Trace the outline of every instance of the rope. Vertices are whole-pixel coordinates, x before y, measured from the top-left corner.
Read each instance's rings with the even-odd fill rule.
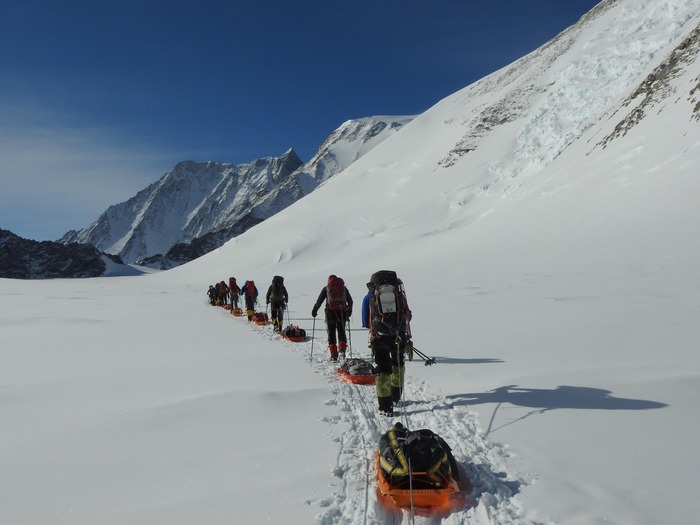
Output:
[[[415,506],[414,502],[413,481],[413,476],[411,458],[410,454],[408,458],[409,483],[410,503],[410,514],[411,522],[415,525]]]

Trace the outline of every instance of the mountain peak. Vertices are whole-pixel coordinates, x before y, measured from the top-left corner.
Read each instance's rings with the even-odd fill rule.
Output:
[[[211,161],[201,162],[186,160],[179,162],[157,182],[142,190],[126,202],[112,206],[86,229],[65,234],[60,242],[79,242],[93,245],[105,252],[114,254],[131,263],[147,260],[163,268],[190,260],[216,248],[228,240],[281,210],[315,189],[318,185],[339,172],[396,130],[376,119],[360,119],[343,125],[330,136],[312,162],[306,166],[292,147],[277,157],[260,158],[245,164],[231,164]],[[397,121],[404,122],[406,117],[397,117]]]

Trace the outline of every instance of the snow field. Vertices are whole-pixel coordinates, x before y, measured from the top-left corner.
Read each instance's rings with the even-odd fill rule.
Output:
[[[454,525],[472,523],[475,511],[491,524],[534,523],[513,499],[521,485],[530,482],[507,472],[508,452],[501,446],[482,440],[474,413],[463,406],[453,404],[441,394],[433,392],[425,381],[411,376],[410,371],[425,364],[417,356],[413,362],[406,361],[406,387],[403,399],[395,408],[395,418],[388,418],[378,413],[375,386],[350,384],[337,377],[338,363],[329,362],[325,325],[317,322],[311,355],[312,330],[307,330],[307,342],[295,343],[282,339],[269,327],[255,325],[242,318],[236,318],[261,336],[279,342],[308,361],[316,373],[328,379],[331,397],[325,403],[338,412],[322,418],[329,426],[328,435],[338,447],[336,462],[328,468],[336,480],[330,486],[330,495],[308,503],[321,507],[318,524],[379,524],[422,523]],[[375,455],[380,437],[398,420],[411,429],[428,428],[442,436],[451,447],[461,473],[460,487],[465,501],[455,511],[439,516],[413,516],[408,509],[393,515],[378,504],[376,493]],[[354,329],[350,332],[354,338],[352,356],[371,360],[371,354],[364,350],[367,331]]]

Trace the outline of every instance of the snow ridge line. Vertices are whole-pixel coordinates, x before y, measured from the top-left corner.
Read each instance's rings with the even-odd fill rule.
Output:
[[[311,355],[311,341],[297,343],[286,340],[270,329],[271,325],[263,326],[250,323],[251,328],[270,340],[279,341],[291,350],[304,355],[317,373],[324,374],[328,379],[331,397],[325,404],[338,407],[338,414],[323,418],[331,427],[329,437],[340,445],[336,461],[331,473],[338,479],[330,485],[333,493],[315,502],[323,511],[317,517],[317,525],[396,525],[405,524],[440,525],[542,525],[546,523],[531,516],[533,511],[526,513],[515,497],[522,486],[532,482],[523,475],[513,472],[508,467],[510,456],[504,447],[484,440],[480,434],[477,415],[462,406],[452,404],[441,394],[432,390],[426,381],[410,377],[410,365],[407,361],[404,395],[398,407],[402,421],[411,429],[427,428],[439,434],[451,447],[460,471],[462,492],[468,497],[468,504],[446,516],[413,516],[405,509],[402,514],[389,514],[378,503],[376,494],[375,455],[380,437],[399,419],[380,416],[376,404],[376,392],[374,386],[345,383],[337,375],[337,363],[329,363],[325,338],[314,337],[315,355]],[[364,356],[355,351],[352,356],[371,360],[371,356]],[[343,425],[342,430],[333,430],[337,425]],[[468,479],[471,486],[464,483]]]

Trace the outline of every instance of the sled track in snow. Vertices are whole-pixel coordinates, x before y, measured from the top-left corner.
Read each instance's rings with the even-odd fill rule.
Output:
[[[311,342],[295,343],[283,340],[268,327],[250,324],[253,329],[304,357],[317,372],[328,377],[330,391],[328,406],[337,406],[337,414],[323,418],[329,425],[329,436],[340,445],[335,465],[328,467],[336,479],[329,488],[329,495],[321,500],[308,502],[319,506],[318,525],[397,525],[402,524],[443,525],[534,525],[538,523],[527,517],[514,498],[527,479],[508,471],[509,455],[504,448],[483,439],[479,433],[476,414],[461,406],[452,405],[439,393],[432,390],[426,382],[411,377],[411,367],[420,364],[407,362],[404,397],[393,418],[381,417],[377,411],[375,385],[356,385],[345,382],[337,376],[337,364],[328,362],[325,339],[316,337],[311,357]],[[378,504],[376,495],[375,454],[380,437],[398,420],[411,429],[428,428],[440,435],[451,447],[461,473],[460,486],[468,499],[463,508],[459,508],[445,516],[413,516],[406,510],[396,514],[388,513]],[[465,485],[467,478],[471,486]]]

